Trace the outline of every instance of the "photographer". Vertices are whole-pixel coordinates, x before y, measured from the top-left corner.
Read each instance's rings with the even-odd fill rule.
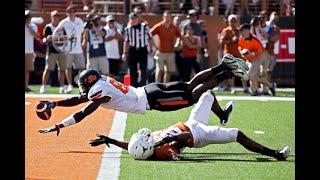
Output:
[[[105,42],[104,44],[105,39],[106,31],[100,24],[101,18],[99,15],[95,15],[92,19],[90,15],[89,15],[85,26],[85,30],[83,36],[83,41],[82,43],[83,49],[88,50],[87,55],[87,69],[94,69],[100,71],[102,74],[107,75],[109,74],[109,63],[107,58],[106,55]]]
[[[66,78],[68,83],[67,92],[68,93],[72,92],[73,88],[72,83],[72,66],[74,63],[74,68],[79,70],[79,73],[83,70],[85,69],[85,61],[82,48],[81,46],[81,42],[82,34],[84,30],[83,25],[84,24],[82,20],[78,17],[76,17],[76,7],[75,5],[71,5],[67,7],[66,11],[67,17],[60,22],[57,27],[54,31],[53,35],[55,36],[60,32],[64,30],[66,34],[68,39],[67,47],[65,48],[64,53],[66,53]]]

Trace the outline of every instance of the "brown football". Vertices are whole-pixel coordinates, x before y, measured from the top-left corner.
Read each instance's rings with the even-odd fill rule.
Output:
[[[45,120],[49,120],[51,116],[51,109],[47,109],[47,105],[44,103],[40,102],[37,104],[36,111],[37,115],[40,119]]]

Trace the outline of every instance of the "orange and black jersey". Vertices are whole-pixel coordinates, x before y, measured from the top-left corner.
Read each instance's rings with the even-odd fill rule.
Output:
[[[183,148],[188,147],[193,147],[193,139],[191,135],[186,141],[187,142],[180,142],[174,141],[170,143],[167,143],[163,145],[156,148],[155,147],[154,153],[150,159],[165,160],[178,160],[183,149]],[[180,122],[178,122],[178,123],[165,129],[158,131],[153,132],[153,136],[155,140],[155,141],[159,141],[168,136],[177,135],[183,132],[190,132],[190,130],[184,123]]]

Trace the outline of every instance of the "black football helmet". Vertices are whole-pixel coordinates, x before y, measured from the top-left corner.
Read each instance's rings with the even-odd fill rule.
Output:
[[[101,74],[96,70],[91,69],[87,69],[87,70],[82,71],[79,76],[79,79],[78,83],[80,92],[80,94],[87,94],[92,86],[101,78]]]

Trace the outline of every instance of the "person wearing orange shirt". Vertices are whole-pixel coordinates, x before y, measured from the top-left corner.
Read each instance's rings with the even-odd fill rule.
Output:
[[[239,51],[238,47],[238,43],[240,34],[238,29],[237,22],[238,17],[236,15],[232,14],[228,16],[228,26],[223,29],[221,33],[221,35],[219,39],[219,42],[223,49],[223,54],[230,54],[237,58],[242,58],[242,56]],[[234,82],[236,80],[233,78],[231,79],[226,80],[231,89],[231,94],[235,94],[236,90],[235,92]],[[247,81],[242,81],[243,89],[244,87],[244,92],[246,93],[250,92],[248,90]]]
[[[163,14],[163,21],[153,26],[150,31],[152,35],[153,36],[157,35],[158,37],[158,48],[159,48],[155,56],[156,62],[156,69],[155,80],[156,84],[161,82],[166,83],[170,81],[171,75],[172,73],[176,72],[175,54],[174,51],[175,39],[177,38],[181,38],[181,34],[179,29],[177,26],[173,25],[172,16],[170,12],[171,11],[165,11]]]
[[[275,86],[269,82],[266,78],[259,77],[261,73],[260,71],[261,67],[265,60],[262,56],[264,52],[264,50],[263,46],[259,40],[253,35],[250,32],[250,24],[246,23],[245,23],[240,26],[240,36],[238,44],[239,45],[239,49],[244,58],[251,64],[251,66],[249,70],[249,77],[251,82],[250,87],[252,92],[251,94],[252,96],[256,96],[261,95],[258,90],[258,83],[261,83],[265,85],[269,88],[273,95],[275,95]]]
[[[279,161],[285,161],[290,154],[290,150],[289,146],[285,146],[282,150],[274,150],[260,144],[249,138],[241,131],[237,128],[228,128],[216,126],[209,126],[210,113],[219,105],[212,90],[209,90],[202,94],[198,102],[192,110],[187,121],[178,123],[165,129],[152,132],[149,128],[141,128],[137,133],[133,134],[129,142],[122,141],[118,141],[107,136],[102,135],[98,135],[99,138],[90,141],[90,146],[98,146],[104,144],[110,147],[109,143],[127,150],[130,156],[135,159],[144,160],[181,160],[181,154],[186,147],[193,148],[201,148],[211,144],[221,144],[237,142],[249,151],[276,158]],[[232,101],[231,101],[226,105],[229,116],[234,107]]]

